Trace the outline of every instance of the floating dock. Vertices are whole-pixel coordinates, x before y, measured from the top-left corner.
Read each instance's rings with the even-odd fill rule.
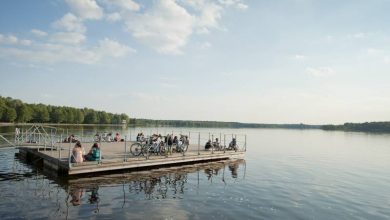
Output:
[[[113,142],[101,143],[101,150],[103,159],[99,161],[76,163],[69,163],[70,150],[74,147],[74,143],[56,143],[50,146],[41,146],[27,145],[18,147],[20,156],[28,161],[41,165],[45,169],[51,170],[61,175],[75,175],[102,172],[106,172],[129,169],[139,170],[144,169],[148,169],[188,164],[198,163],[222,160],[243,158],[245,154],[245,150],[220,150],[220,151],[200,149],[199,145],[190,145],[187,151],[183,153],[169,153],[165,156],[151,154],[150,156],[133,156],[129,151],[130,147],[134,142],[126,141],[128,142]],[[84,142],[81,146],[88,152],[94,142]]]

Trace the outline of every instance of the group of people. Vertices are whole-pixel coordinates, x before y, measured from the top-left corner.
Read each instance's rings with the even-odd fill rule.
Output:
[[[216,137],[214,142],[213,143],[210,139],[206,142],[205,146],[205,150],[209,150],[214,149],[219,150],[223,149],[224,146],[220,144],[218,137],[217,139]],[[232,138],[232,140],[229,144],[229,146],[225,149],[230,150],[237,150],[238,148],[236,138]]]
[[[103,141],[106,142],[122,142],[125,140],[123,139],[122,139],[119,133],[116,133],[114,138],[113,136],[112,138],[112,133],[105,133],[101,134],[97,133],[96,132],[94,140],[97,142]]]
[[[81,142],[77,141],[72,151],[71,160],[72,163],[81,163],[85,161],[99,161],[101,158],[101,152],[98,143],[94,143],[93,145],[87,154],[84,154],[84,151],[82,147]]]
[[[78,139],[74,136],[76,135],[72,134],[70,135],[63,140],[64,143],[77,143],[78,141]]]

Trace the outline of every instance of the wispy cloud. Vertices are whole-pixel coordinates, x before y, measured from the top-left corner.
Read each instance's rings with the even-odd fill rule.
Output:
[[[41,30],[36,29],[32,29],[31,32],[33,34],[36,36],[40,37],[44,37],[48,35],[47,33]]]
[[[291,58],[298,61],[303,61],[307,59],[307,56],[299,54],[294,54],[296,55],[292,55]]]
[[[320,77],[324,77],[333,75],[335,72],[333,68],[329,67],[317,67],[315,68],[309,67],[307,68],[306,69],[306,74],[311,75],[309,76]]]
[[[78,15],[81,19],[87,19],[98,20],[102,18],[103,18],[104,13],[102,8],[97,4],[95,0],[65,0],[66,2],[74,13]]]

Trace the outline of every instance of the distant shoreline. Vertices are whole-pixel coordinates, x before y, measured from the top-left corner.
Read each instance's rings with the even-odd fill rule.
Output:
[[[215,128],[227,128],[238,129],[242,128],[253,129],[282,129],[303,130],[320,129],[326,131],[360,132],[377,133],[390,133],[390,122],[376,122],[354,123],[346,123],[342,125],[317,125],[295,124],[263,124],[231,122],[203,121],[168,120],[135,119],[133,119],[142,121],[142,123],[116,124],[86,124],[54,123],[18,123],[0,122],[0,127],[11,126],[28,126],[37,124],[47,126],[77,126],[100,127],[124,127],[122,126],[131,127],[178,127]]]

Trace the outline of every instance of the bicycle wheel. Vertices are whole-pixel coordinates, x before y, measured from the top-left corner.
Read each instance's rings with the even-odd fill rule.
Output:
[[[134,156],[139,156],[142,152],[142,145],[139,143],[135,143],[131,145],[130,150],[131,154]]]
[[[182,152],[186,152],[188,150],[188,146],[190,146],[186,143],[183,143],[181,146],[181,150]]]
[[[168,152],[168,148],[164,145],[160,145],[159,149],[160,147],[159,151],[160,150],[159,154],[162,156],[166,156]]]

